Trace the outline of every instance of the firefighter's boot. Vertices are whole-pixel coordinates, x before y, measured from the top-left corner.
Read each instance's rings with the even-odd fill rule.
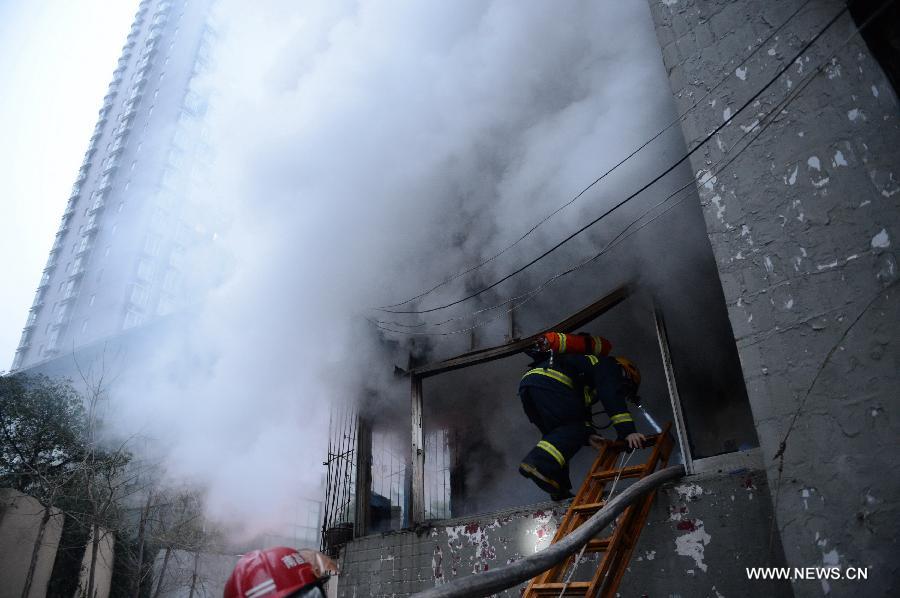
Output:
[[[552,500],[562,500],[571,497],[571,483],[569,479],[567,463],[562,454],[554,445],[542,439],[525,457],[519,467],[519,473],[525,477],[532,480],[537,486],[549,494]]]

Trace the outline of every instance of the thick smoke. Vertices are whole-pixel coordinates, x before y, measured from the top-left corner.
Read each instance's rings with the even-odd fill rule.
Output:
[[[403,352],[391,354],[364,318],[371,306],[396,302],[492,254],[571,196],[671,120],[671,100],[646,2],[526,2],[507,0],[433,3],[367,1],[310,3],[264,0],[248,11],[245,2],[223,0],[217,7],[220,34],[216,71],[207,82],[215,92],[209,123],[216,156],[215,181],[203,200],[230,216],[217,241],[231,257],[230,274],[200,301],[200,315],[175,338],[160,339],[156,358],[128,379],[130,399],[120,413],[123,424],[162,439],[171,474],[198,480],[208,486],[213,515],[243,521],[255,529],[279,523],[298,494],[319,495],[330,405],[336,399],[358,399],[366,388],[390,394],[392,363],[403,365]],[[646,169],[680,148],[669,142],[623,169],[486,270],[499,274],[565,235],[633,185]],[[500,290],[499,296],[536,283],[564,259]],[[433,301],[461,292],[477,278],[448,285]],[[197,272],[207,265],[195,255]]]

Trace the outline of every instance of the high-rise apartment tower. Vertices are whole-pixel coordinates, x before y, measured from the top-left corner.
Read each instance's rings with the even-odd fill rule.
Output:
[[[99,114],[99,118],[63,215],[11,368],[17,371],[106,339],[171,311],[189,297],[183,259],[191,245],[213,236],[207,218],[191,199],[203,187],[211,152],[207,143],[204,119],[210,99],[201,82],[211,63],[216,30],[210,19],[211,0],[142,0]]]

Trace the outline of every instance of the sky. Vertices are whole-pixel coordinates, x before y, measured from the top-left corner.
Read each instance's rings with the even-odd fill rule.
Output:
[[[0,372],[10,366],[65,205],[80,166],[117,61],[137,7],[137,0],[54,0],[26,1],[4,0],[0,3],[0,176],[4,192],[0,204],[0,251],[3,283],[0,287]]]

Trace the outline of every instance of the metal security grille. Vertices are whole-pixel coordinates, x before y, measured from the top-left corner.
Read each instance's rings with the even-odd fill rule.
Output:
[[[352,538],[355,520],[355,501],[356,457],[358,422],[358,409],[352,405],[334,405],[331,414],[329,429],[329,442],[326,463],[326,494],[325,498],[321,545],[322,550],[334,555],[336,550]]]

